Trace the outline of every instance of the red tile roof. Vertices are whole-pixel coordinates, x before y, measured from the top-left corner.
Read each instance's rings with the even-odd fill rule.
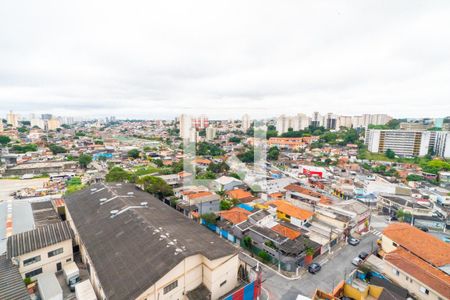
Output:
[[[218,213],[223,219],[227,220],[233,224],[237,224],[247,220],[249,215],[252,213],[248,211],[239,207],[233,207],[232,209],[218,212]]]
[[[288,227],[284,226],[280,224],[278,224],[271,228],[271,229],[276,232],[283,236],[284,236],[292,240],[293,240],[300,236],[301,234],[301,233]]]
[[[393,241],[422,259],[438,267],[450,264],[450,245],[431,235],[406,223],[392,223],[383,232],[384,235]]]
[[[249,192],[242,189],[236,189],[234,190],[229,191],[226,193],[230,198],[234,199],[238,199],[238,200],[247,198],[252,197],[254,196]]]
[[[441,271],[415,255],[401,248],[385,255],[385,260],[412,277],[436,291],[447,299],[450,299],[450,276]]]
[[[269,201],[263,204],[267,206],[272,204],[276,206],[278,211],[295,218],[302,220],[306,220],[310,218],[314,215],[313,212],[307,211],[293,205],[283,200],[272,200],[274,201]]]

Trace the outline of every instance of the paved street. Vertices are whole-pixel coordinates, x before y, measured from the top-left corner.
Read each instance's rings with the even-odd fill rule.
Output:
[[[356,268],[351,264],[351,260],[363,251],[368,252],[376,248],[376,241],[380,236],[370,233],[364,236],[358,246],[345,245],[342,249],[334,254],[333,258],[329,260],[325,258],[318,262],[322,264],[322,270],[318,273],[314,275],[306,273],[299,279],[291,280],[282,277],[272,270],[264,266],[262,267],[263,273],[263,287],[265,291],[262,298],[267,299],[267,292],[269,295],[268,299],[295,299],[298,294],[311,297],[317,288],[319,288],[325,291],[330,291],[339,281],[343,279]],[[244,258],[250,265],[255,265],[249,258]]]
[[[9,229],[11,233],[18,233],[32,229],[34,224],[31,206],[28,199],[15,200],[9,195],[13,192],[26,187],[42,187],[42,184],[49,179],[32,179],[30,180],[0,180],[0,254],[6,250],[7,232]]]

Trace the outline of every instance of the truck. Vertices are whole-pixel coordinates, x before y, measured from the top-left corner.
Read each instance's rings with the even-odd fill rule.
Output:
[[[75,285],[80,281],[79,270],[75,262],[69,262],[63,266],[63,270],[66,283],[69,287],[72,292],[75,291]]]
[[[97,300],[97,298],[94,290],[89,280],[85,280],[85,281],[78,283],[75,287],[75,295],[77,300]]]
[[[63,292],[58,280],[55,274],[53,273],[44,273],[37,276],[37,284],[40,297],[41,300],[63,300]]]

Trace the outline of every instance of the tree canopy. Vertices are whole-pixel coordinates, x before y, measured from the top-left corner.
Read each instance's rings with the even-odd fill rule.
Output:
[[[87,168],[87,167],[92,161],[92,156],[87,154],[81,154],[79,157],[78,161],[81,167],[83,168]]]

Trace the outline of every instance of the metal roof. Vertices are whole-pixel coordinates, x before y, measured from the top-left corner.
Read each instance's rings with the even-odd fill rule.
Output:
[[[16,257],[36,250],[73,238],[73,233],[67,221],[47,225],[28,231],[12,235],[8,238],[7,245],[7,254],[8,258]]]
[[[210,260],[236,255],[237,250],[227,242],[203,226],[184,216],[176,210],[147,193],[140,190],[133,184],[95,184],[84,190],[71,194],[65,199],[66,205],[81,240],[87,251],[91,260],[91,265],[95,270],[106,297],[111,300],[118,299],[134,299],[140,295],[153,284],[163,277],[186,258],[197,254],[201,254]],[[113,211],[124,211],[118,214]]]
[[[12,264],[11,260],[6,257],[6,255],[1,255],[0,258],[0,299],[5,300],[20,300],[24,299],[31,300],[23,280],[19,272],[17,267]]]

